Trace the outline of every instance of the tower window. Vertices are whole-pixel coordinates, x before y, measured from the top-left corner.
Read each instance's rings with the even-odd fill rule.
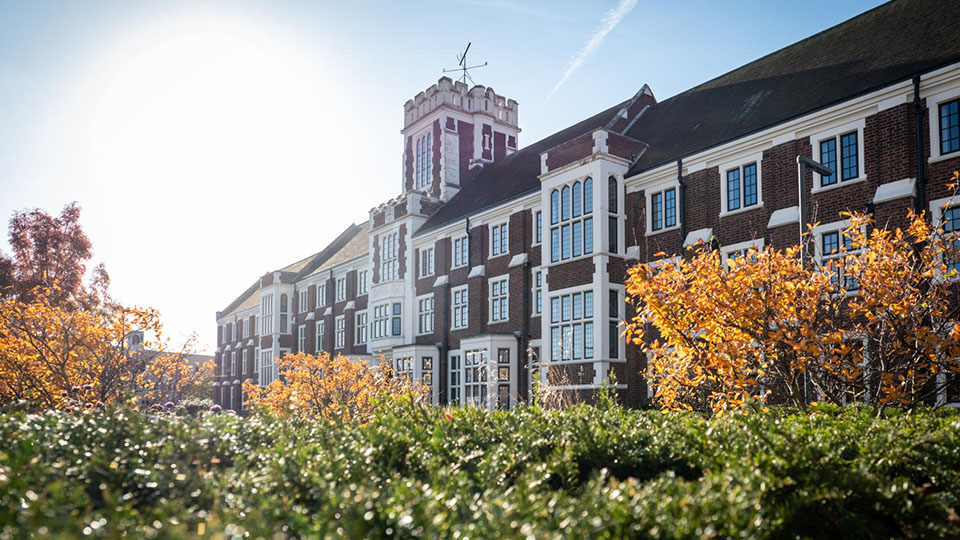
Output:
[[[415,184],[415,189],[421,189],[430,185],[432,181],[433,148],[431,131],[419,136],[416,140]]]

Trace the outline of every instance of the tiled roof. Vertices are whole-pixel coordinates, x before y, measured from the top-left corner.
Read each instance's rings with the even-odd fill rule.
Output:
[[[335,253],[314,271],[309,274],[301,274],[301,278],[305,276],[318,274],[340,264],[368,254],[369,250],[369,225],[368,222],[358,226],[359,230],[342,248]]]
[[[322,250],[310,256],[277,270],[282,273],[282,282],[293,282],[313,273],[319,268],[333,266],[325,264],[334,259],[340,262],[342,262],[363,253],[357,253],[361,244],[366,251],[368,223],[359,226],[352,224],[348,227],[333,241]],[[219,315],[221,317],[236,313],[255,306],[260,301],[257,292],[261,286],[258,280],[242,294],[227,306]]]
[[[960,60],[960,2],[935,0],[900,0],[885,4],[652,106],[628,132],[629,136],[649,144],[649,148],[629,172],[634,174],[838,103]]]

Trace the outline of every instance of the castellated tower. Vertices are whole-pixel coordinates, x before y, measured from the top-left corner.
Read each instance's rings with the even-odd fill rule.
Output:
[[[442,77],[438,82],[404,104],[404,136],[403,193],[418,191],[445,202],[458,192],[461,186],[483,167],[518,150],[518,105],[516,101],[497,94],[494,89],[478,85],[469,88],[465,83]]]

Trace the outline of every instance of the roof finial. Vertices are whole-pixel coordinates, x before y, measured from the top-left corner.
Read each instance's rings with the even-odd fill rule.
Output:
[[[465,83],[468,79],[472,84],[476,84],[473,80],[468,71],[470,69],[474,69],[487,66],[487,62],[473,66],[468,66],[467,63],[466,57],[472,42],[469,42],[462,54],[457,54],[458,64],[460,67],[452,69],[443,69],[443,73],[461,71],[462,75],[457,79]]]

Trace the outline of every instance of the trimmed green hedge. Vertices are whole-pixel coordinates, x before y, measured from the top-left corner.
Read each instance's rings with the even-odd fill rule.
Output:
[[[396,405],[366,426],[287,422],[268,417],[242,419],[226,414],[186,418],[169,415],[147,417],[125,410],[0,416],[0,538],[134,535],[178,538],[224,532],[252,537],[599,538],[960,538],[960,415],[947,411],[881,417],[872,409],[819,409],[803,415],[777,411],[709,420],[692,414],[667,414],[585,406],[558,413],[529,408],[510,413],[489,413],[473,409],[427,410]]]

